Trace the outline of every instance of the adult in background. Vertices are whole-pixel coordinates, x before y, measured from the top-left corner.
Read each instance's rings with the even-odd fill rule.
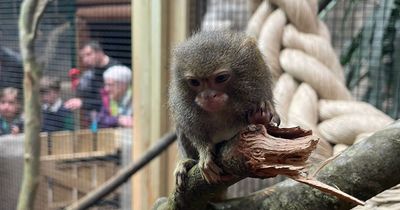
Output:
[[[59,78],[54,77],[44,76],[40,82],[40,90],[42,101],[42,132],[52,132],[66,130],[73,130],[74,124],[73,115],[71,111],[67,109],[63,106],[63,102],[60,96],[61,86],[61,82]]]
[[[132,125],[133,110],[132,109],[132,91],[131,87],[132,71],[128,67],[119,65],[108,68],[103,74],[104,82],[104,92],[102,100],[103,104],[100,112],[98,118],[99,126],[103,128],[108,127],[131,127]]]
[[[73,110],[82,109],[84,118],[85,121],[89,120],[89,114],[95,112],[99,112],[102,105],[101,96],[100,91],[104,85],[103,78],[103,74],[105,70],[111,67],[116,65],[120,65],[120,62],[108,56],[103,50],[99,42],[95,41],[91,41],[83,45],[79,52],[79,55],[81,59],[83,64],[87,69],[83,72],[76,89],[76,97],[70,99],[66,101],[64,105],[66,109]]]

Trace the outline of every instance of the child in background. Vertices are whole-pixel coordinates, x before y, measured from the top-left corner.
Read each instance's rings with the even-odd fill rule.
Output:
[[[40,80],[40,90],[42,101],[42,132],[50,132],[66,130],[73,130],[74,126],[73,122],[73,115],[71,111],[67,109],[63,106],[63,102],[60,96],[61,86],[61,82],[58,78],[45,76]]]
[[[12,87],[8,87],[1,90],[0,95],[0,135],[13,134],[17,134],[22,132],[23,123],[22,119],[20,115],[21,104],[19,102],[19,93],[18,89]]]

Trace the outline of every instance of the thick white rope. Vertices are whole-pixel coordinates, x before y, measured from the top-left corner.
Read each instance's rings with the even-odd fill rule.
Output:
[[[258,8],[248,23],[247,34],[258,39],[260,49],[263,54],[272,72],[275,82],[274,95],[278,113],[284,126],[298,125],[310,129],[322,139],[321,148],[318,152],[326,152],[322,156],[327,157],[332,154],[332,149],[324,140],[337,145],[337,151],[342,150],[346,147],[376,131],[383,128],[394,121],[393,119],[371,105],[364,102],[354,101],[349,91],[344,84],[344,72],[330,42],[330,32],[324,23],[317,18],[318,0],[266,0]]]

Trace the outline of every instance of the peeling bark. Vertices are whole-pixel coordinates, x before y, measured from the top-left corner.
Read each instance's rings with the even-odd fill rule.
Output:
[[[238,175],[229,181],[213,185],[207,184],[202,178],[196,164],[189,172],[186,192],[175,192],[167,198],[159,199],[153,208],[159,210],[191,209],[198,210],[205,209],[216,210],[265,209],[277,210],[282,209],[328,209],[349,209],[355,206],[355,202],[362,202],[342,192],[343,191],[363,200],[367,200],[378,193],[395,185],[400,182],[400,176],[393,176],[400,173],[400,128],[400,120],[397,123],[384,130],[378,132],[364,141],[354,145],[326,164],[316,173],[315,177],[305,177],[303,169],[307,154],[306,149],[312,151],[315,139],[311,137],[301,137],[290,142],[302,143],[296,149],[287,151],[279,149],[282,145],[278,147],[274,144],[285,144],[291,141],[276,138],[264,133],[258,128],[252,128],[242,133],[241,140],[246,139],[250,143],[261,134],[266,136],[265,141],[273,139],[281,143],[271,142],[258,144],[251,152],[256,158],[248,157],[242,154],[247,148],[240,148],[242,141],[232,140],[221,145],[216,162],[227,172]],[[272,177],[278,174],[284,174],[298,181],[288,180],[245,197],[228,200],[218,203],[209,202],[214,195],[222,191],[228,186],[240,180],[243,176],[262,177]],[[265,161],[258,162],[257,159],[262,160],[265,155],[271,154],[278,150],[286,154],[285,158]],[[272,151],[260,152],[258,146],[271,143]],[[319,190],[314,187],[335,194],[340,197],[335,197]],[[310,179],[312,187],[300,183],[310,184]],[[256,165],[261,168],[251,168]],[[276,161],[283,162],[276,165]],[[264,145],[262,148],[269,148]]]
[[[230,185],[245,177],[262,178],[274,177],[278,175],[283,175],[334,194],[352,201],[362,202],[357,200],[330,186],[324,184],[316,180],[304,176],[308,158],[317,145],[318,141],[317,137],[311,135],[311,131],[306,131],[299,128],[282,128],[268,127],[267,129],[262,125],[250,125],[235,138],[229,141],[223,143],[217,147],[217,152],[216,163],[226,172],[232,176],[227,182],[210,185],[203,180],[197,167],[193,167],[189,172],[187,179],[183,184],[186,184],[184,192],[176,191],[167,199],[165,198],[157,202],[154,209],[191,209],[195,210],[206,209],[208,202],[212,198],[223,191]]]
[[[227,142],[218,154],[217,159],[219,159],[224,171],[242,177],[265,178],[274,177],[278,175],[283,175],[291,177],[299,176],[305,168],[307,164],[306,162],[311,153],[316,147],[318,142],[318,138],[310,135],[311,132],[303,130],[297,127],[295,128],[274,129],[268,128],[268,132],[263,125],[250,125],[246,130],[241,132],[238,140],[231,141]],[[270,134],[278,135],[285,138],[274,137]]]
[[[399,160],[400,152],[400,120],[396,124],[376,133],[367,139],[350,147],[322,168],[320,172],[316,174],[316,179],[335,187],[354,196],[363,200],[366,200],[387,189],[400,183],[400,158]],[[264,190],[255,193],[246,197],[233,199],[216,204],[212,204],[208,209],[218,210],[263,209],[276,210],[285,209],[292,210],[290,209],[307,210],[324,209],[328,210],[349,209],[356,205],[331,196],[311,187],[299,183],[292,180],[287,180]]]

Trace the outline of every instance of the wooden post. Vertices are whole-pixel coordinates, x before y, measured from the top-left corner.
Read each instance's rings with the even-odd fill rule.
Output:
[[[142,156],[150,146],[169,130],[169,124],[167,104],[167,100],[170,48],[177,42],[186,38],[187,24],[187,0],[136,0],[132,2],[133,45],[133,64],[134,78],[133,82],[134,96],[134,125],[133,134],[134,138],[133,149],[133,162]],[[162,196],[166,196],[172,181],[172,169],[175,165],[171,160],[171,155],[175,157],[177,152],[173,151],[164,153],[143,170],[139,172],[133,177],[132,198],[132,209],[137,210],[146,209],[150,209],[156,199]]]
[[[179,43],[185,40],[189,34],[189,16],[188,12],[190,3],[188,2],[194,2],[190,0],[170,0],[168,6],[169,4],[169,29],[168,27],[169,33],[169,46],[168,59],[170,56],[170,50]],[[168,167],[167,171],[168,179],[168,193],[171,193],[173,191],[175,184],[175,178],[173,174],[176,164],[178,160],[178,153],[177,142],[169,148],[168,153]],[[168,64],[171,62],[168,60]]]

